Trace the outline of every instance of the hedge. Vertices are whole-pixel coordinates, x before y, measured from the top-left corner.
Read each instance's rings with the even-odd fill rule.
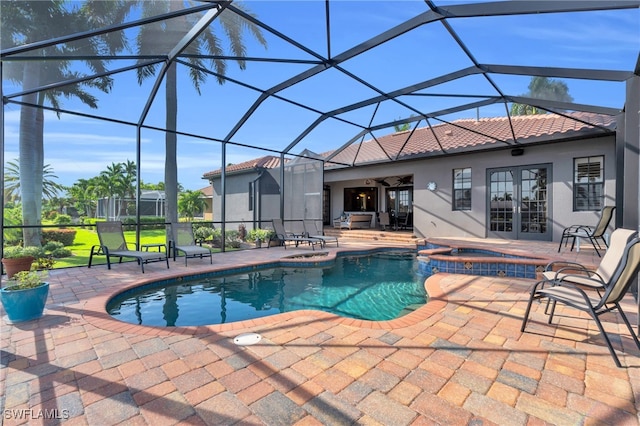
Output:
[[[76,234],[76,230],[63,228],[64,229],[42,229],[42,244],[46,244],[49,242],[54,241],[62,243],[65,246],[69,246],[73,245]]]

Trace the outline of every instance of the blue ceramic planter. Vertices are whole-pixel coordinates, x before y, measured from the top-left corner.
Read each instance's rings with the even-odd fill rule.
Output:
[[[4,288],[0,289],[0,297],[5,311],[8,317],[11,322],[21,322],[36,319],[42,316],[47,298],[49,289],[49,283],[45,282],[41,286],[30,289],[8,291]]]

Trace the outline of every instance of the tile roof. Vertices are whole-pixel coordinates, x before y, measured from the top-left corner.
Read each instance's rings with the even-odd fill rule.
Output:
[[[235,173],[258,169],[269,169],[279,167],[280,163],[280,158],[275,156],[266,156],[246,161],[241,163],[228,165],[226,168],[226,173]],[[203,179],[208,179],[221,175],[221,168],[213,171],[208,172],[203,175]]]
[[[540,142],[565,140],[580,137],[603,135],[615,131],[616,125],[615,117],[607,115],[582,112],[573,112],[562,115],[550,114],[472,119],[461,119],[402,132],[398,132],[366,140],[360,143],[354,143],[336,154],[329,162],[325,163],[325,168],[333,168],[348,165],[384,162],[442,155],[494,148],[502,148]],[[236,164],[230,165],[226,168],[227,173],[241,172],[262,168],[274,168],[280,166],[280,158],[275,156],[266,156]],[[203,179],[219,176],[222,170],[218,169],[204,174]],[[327,158],[336,151],[323,152],[319,157]]]
[[[499,148],[544,141],[569,139],[580,136],[604,134],[614,131],[616,126],[615,118],[607,115],[580,112],[563,115],[548,114],[521,116],[506,117],[472,119],[463,119],[416,129],[413,133],[409,131],[399,132],[355,143],[335,155],[332,161],[339,163],[352,164],[408,159],[412,157],[434,156],[482,149]],[[335,151],[322,153],[326,157]]]
[[[207,197],[212,197],[213,195],[213,187],[210,185],[208,185],[198,190],[202,193],[202,196]]]

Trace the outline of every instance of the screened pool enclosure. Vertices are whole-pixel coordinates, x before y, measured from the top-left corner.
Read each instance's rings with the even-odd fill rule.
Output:
[[[202,175],[219,169],[220,186],[214,189],[221,202],[212,206],[212,222],[223,230],[261,226],[271,218],[323,220],[323,174],[330,170],[365,167],[373,164],[402,161],[414,130],[464,118],[509,117],[520,109],[561,115],[598,130],[600,125],[574,113],[584,111],[594,116],[614,116],[629,152],[637,152],[640,99],[640,1],[359,1],[76,1],[62,2],[32,1],[0,2],[2,29],[0,63],[3,107],[0,114],[3,173],[3,228],[22,227],[25,245],[38,240],[43,212],[56,204],[83,217],[96,217],[96,200],[114,198],[136,200],[113,215],[141,220],[140,195],[143,190],[164,190],[164,221],[178,220],[178,192],[200,189],[210,184]],[[280,159],[277,167],[254,172],[268,174],[273,185],[259,214],[253,210],[256,193],[249,183],[229,183],[231,178],[243,174],[230,166],[271,155]],[[520,145],[509,119],[484,136],[512,149]],[[377,146],[375,156],[358,148],[365,142],[398,131],[407,132],[405,141],[394,146]],[[618,179],[638,180],[638,158],[630,153],[620,165]],[[568,92],[531,87],[536,77],[563,83]],[[426,158],[452,154],[438,138],[437,146],[422,154]],[[639,197],[626,197],[627,208],[637,216]],[[478,134],[473,125],[455,124],[461,133]],[[246,209],[233,208],[236,203],[246,204]]]

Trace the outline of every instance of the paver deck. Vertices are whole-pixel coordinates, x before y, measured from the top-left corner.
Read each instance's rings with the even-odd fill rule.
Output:
[[[4,424],[87,424],[91,425],[240,424],[291,425],[379,424],[388,425],[461,424],[531,425],[536,424],[639,424],[640,354],[619,317],[610,313],[603,317],[624,367],[617,369],[593,321],[571,309],[558,307],[555,324],[547,325],[543,304],[534,306],[526,334],[519,331],[532,280],[437,273],[425,282],[431,299],[426,306],[400,319],[382,322],[359,321],[311,311],[280,314],[263,319],[214,326],[166,328],[139,326],[117,322],[104,313],[104,304],[112,294],[141,282],[241,265],[250,265],[312,250],[272,248],[214,255],[214,266],[208,261],[172,262],[169,271],[162,263],[148,265],[144,275],[135,264],[66,269],[52,272],[50,295],[44,318],[12,325],[2,318],[1,350],[2,416]],[[556,257],[557,244],[518,241],[468,240],[472,242]],[[232,338],[244,332],[260,332],[263,341],[253,346],[236,346]],[[563,251],[562,257],[595,265],[599,259],[585,248],[580,253]],[[341,247],[322,249],[332,255],[337,251],[372,247],[368,242],[341,241]],[[637,306],[630,294],[623,305],[633,325],[638,323]]]

